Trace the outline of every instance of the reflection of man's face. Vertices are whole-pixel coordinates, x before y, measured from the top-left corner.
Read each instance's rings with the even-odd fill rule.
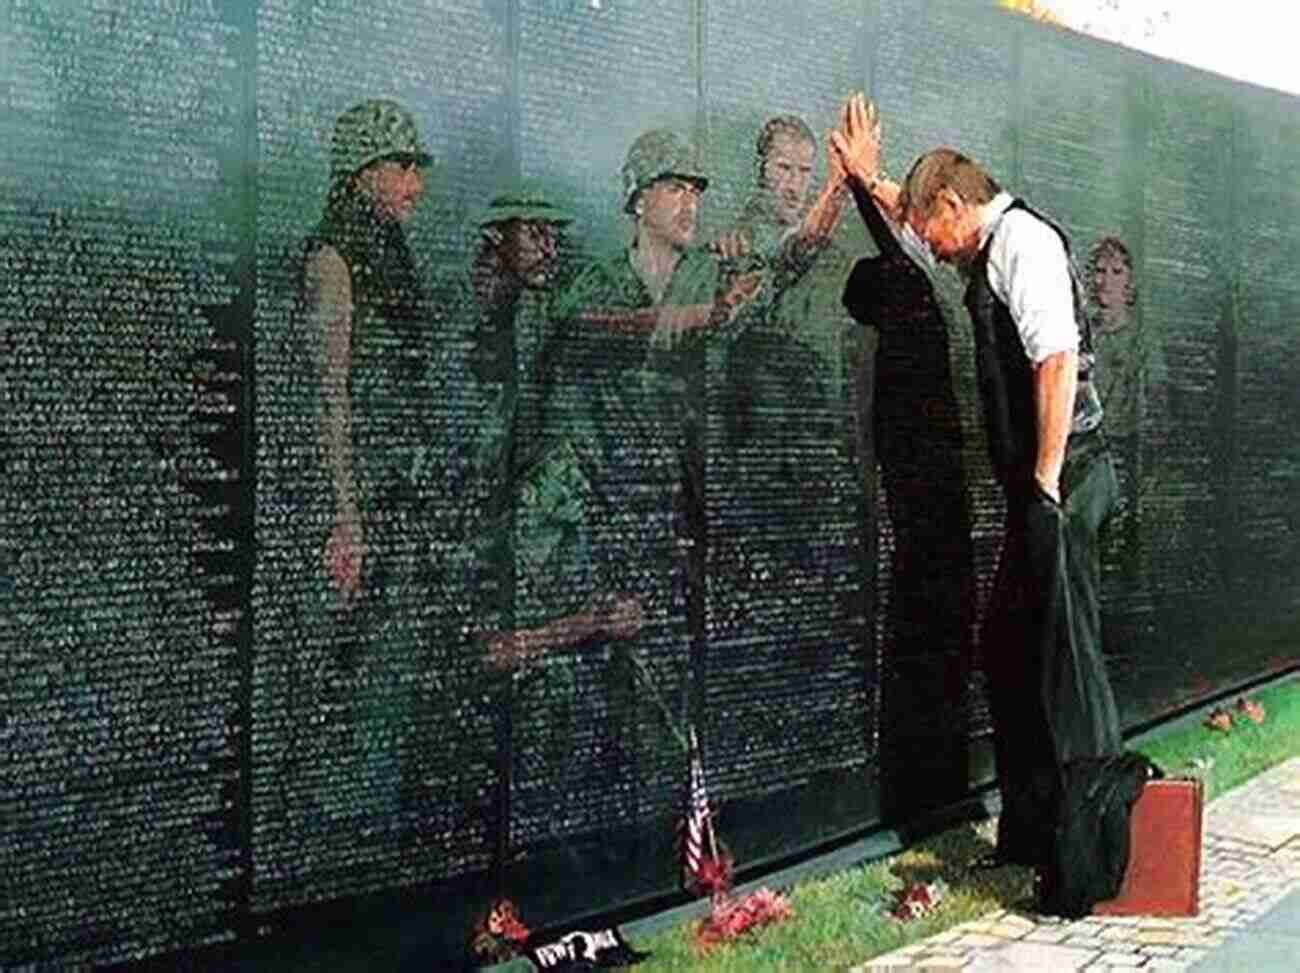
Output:
[[[555,273],[558,254],[559,232],[555,224],[539,221],[512,219],[501,228],[501,255],[506,269],[517,276],[524,286],[533,289],[544,289],[551,281]]]
[[[1130,278],[1130,272],[1123,258],[1119,254],[1104,252],[1094,262],[1092,286],[1096,301],[1101,308],[1109,310],[1119,309],[1126,305]]]
[[[776,134],[773,138],[763,165],[763,186],[771,193],[777,218],[784,225],[793,225],[800,220],[805,199],[811,183],[815,146],[797,135]]]
[[[638,207],[638,230],[650,240],[665,244],[677,250],[684,250],[690,246],[695,234],[700,198],[703,191],[693,182],[673,177],[667,177],[658,180],[642,191]]]
[[[408,220],[424,190],[424,180],[419,168],[414,162],[388,159],[373,164],[362,171],[359,177],[361,185],[371,198],[380,214],[388,218],[402,222]]]

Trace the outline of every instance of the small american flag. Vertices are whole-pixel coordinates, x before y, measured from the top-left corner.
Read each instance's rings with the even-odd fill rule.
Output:
[[[714,860],[718,857],[699,746],[694,726],[689,730],[689,784],[685,817],[684,854],[684,879],[689,883],[698,880],[701,875],[701,867],[705,859],[705,844],[707,840],[709,856]]]

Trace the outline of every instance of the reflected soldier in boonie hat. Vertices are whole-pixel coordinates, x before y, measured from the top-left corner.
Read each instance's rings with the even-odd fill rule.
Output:
[[[503,191],[494,196],[481,212],[477,223],[480,228],[507,223],[512,220],[534,221],[563,226],[572,222],[572,215],[553,201],[538,187],[528,186]]]
[[[505,280],[528,289],[541,289],[551,283],[558,259],[561,229],[572,222],[572,216],[535,185],[513,188],[496,194],[481,212],[477,222],[485,242],[496,250],[498,271]]]
[[[528,184],[499,191],[481,210],[475,221],[479,231],[479,246],[469,274],[479,319],[470,366],[481,381],[501,381],[515,368],[516,340],[513,334],[518,316],[536,312],[521,299],[525,291],[539,294],[555,284],[559,271],[563,228],[572,222],[573,216],[538,186]]]

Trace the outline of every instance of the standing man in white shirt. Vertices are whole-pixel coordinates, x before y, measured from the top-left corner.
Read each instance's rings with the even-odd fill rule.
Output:
[[[910,227],[938,260],[955,265],[967,281],[965,300],[974,330],[978,378],[994,473],[1006,493],[1007,509],[1004,549],[980,641],[991,700],[1002,807],[996,852],[976,860],[975,867],[1041,863],[1049,852],[1055,819],[1049,811],[1053,773],[1076,758],[1112,756],[1122,751],[1118,716],[1102,656],[1097,532],[1119,496],[1117,480],[1101,429],[1102,409],[1092,381],[1091,340],[1078,284],[1070,264],[1068,240],[1060,227],[1004,191],[981,166],[953,149],[940,148],[919,157],[900,188],[879,178],[879,129],[867,123],[859,96],[833,141],[847,169],[900,224]]]

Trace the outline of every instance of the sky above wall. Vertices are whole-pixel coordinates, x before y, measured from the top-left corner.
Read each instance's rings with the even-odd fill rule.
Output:
[[[1300,94],[1300,58],[1295,57],[1294,42],[1300,27],[1300,7],[1271,0],[1144,0],[1039,0],[1039,6],[1056,15],[1065,26],[1094,36],[1251,83]]]

